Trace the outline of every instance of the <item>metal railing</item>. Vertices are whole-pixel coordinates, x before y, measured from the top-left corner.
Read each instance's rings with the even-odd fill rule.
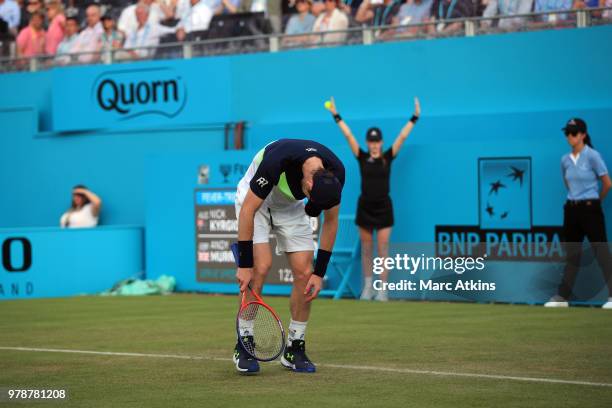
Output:
[[[455,37],[470,37],[489,34],[568,28],[580,28],[598,25],[612,24],[612,7],[608,7],[510,15],[500,15],[492,17],[477,17],[443,20],[432,22],[397,25],[356,27],[343,30],[292,35],[278,34],[248,36],[198,41],[169,43],[151,47],[105,50],[98,52],[80,53],[22,58],[16,57],[0,58],[0,72],[30,71],[34,72],[55,67],[94,64],[108,64],[147,60],[176,59],[188,59],[198,57],[265,52],[277,52],[289,50],[355,45],[368,45],[386,42]]]

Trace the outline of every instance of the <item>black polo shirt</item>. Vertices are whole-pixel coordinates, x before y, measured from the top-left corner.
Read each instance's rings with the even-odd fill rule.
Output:
[[[324,168],[332,172],[343,187],[345,180],[345,170],[341,161],[331,150],[319,143],[310,140],[294,139],[281,139],[267,145],[256,157],[255,161],[260,160],[259,167],[250,182],[250,188],[259,198],[264,199],[269,195],[275,185],[288,197],[297,200],[301,200],[305,198],[302,188],[303,173],[302,168],[303,163],[310,157],[318,157],[322,160]]]

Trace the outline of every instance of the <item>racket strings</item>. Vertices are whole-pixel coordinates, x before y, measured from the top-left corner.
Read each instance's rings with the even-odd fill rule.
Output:
[[[238,318],[247,323],[252,329],[253,342],[242,341],[243,345],[248,352],[255,357],[262,360],[274,359],[282,352],[283,346],[283,335],[278,320],[269,309],[258,303],[250,303],[241,310]]]

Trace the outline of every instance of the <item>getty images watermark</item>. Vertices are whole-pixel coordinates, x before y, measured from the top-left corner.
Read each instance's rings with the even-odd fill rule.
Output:
[[[487,254],[477,257],[445,257],[420,255],[415,257],[405,254],[398,254],[393,257],[374,257],[373,262],[373,273],[378,276],[386,271],[397,271],[409,274],[412,278],[418,272],[440,272],[445,273],[452,272],[458,275],[462,275],[466,272],[477,271],[484,271]],[[446,292],[459,291],[496,291],[496,282],[487,282],[480,279],[460,279],[454,280],[423,279],[415,280],[403,279],[393,282],[385,282],[379,278],[372,281],[372,287],[376,290],[401,291],[442,291]]]

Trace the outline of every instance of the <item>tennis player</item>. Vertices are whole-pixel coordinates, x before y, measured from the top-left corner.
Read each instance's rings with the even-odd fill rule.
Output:
[[[265,279],[272,263],[272,255],[268,237],[272,231],[276,234],[278,250],[286,253],[293,275],[293,285],[290,300],[291,319],[288,331],[287,346],[281,358],[281,365],[297,372],[316,372],[316,367],[307,356],[305,350],[305,333],[310,314],[310,302],[315,299],[320,291],[336,236],[340,200],[345,178],[345,169],[338,157],[326,147],[314,141],[294,139],[282,139],[269,144],[258,152],[238,185],[235,205],[238,219],[239,263],[236,276],[242,293],[251,284],[252,290],[261,295]],[[250,374],[259,372],[259,363],[248,355],[238,340],[233,359],[237,370],[242,373]],[[314,271],[312,267],[314,244],[309,217],[316,217],[325,211]],[[239,320],[239,334],[245,343],[253,341],[253,320]],[[304,204],[305,197],[309,201]]]

